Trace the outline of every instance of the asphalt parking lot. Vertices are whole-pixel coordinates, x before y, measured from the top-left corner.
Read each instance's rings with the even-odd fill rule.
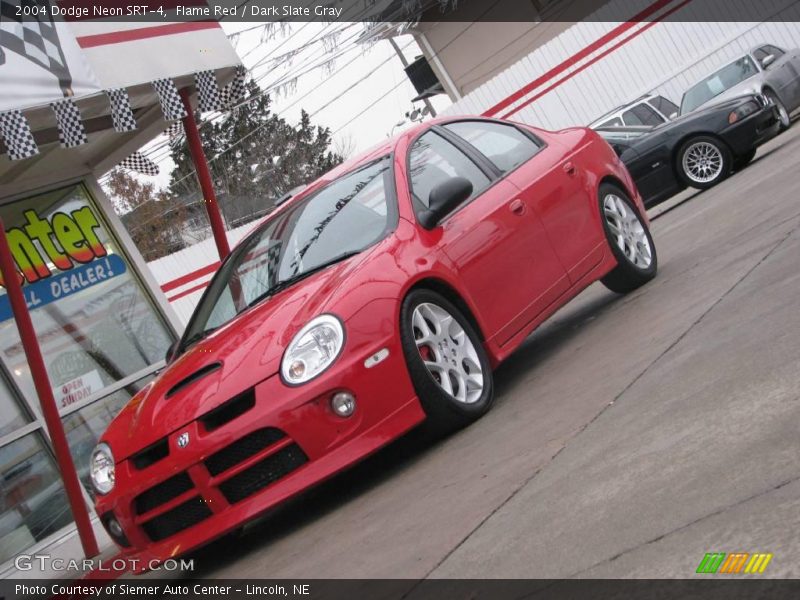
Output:
[[[207,577],[390,578],[691,577],[706,552],[772,552],[774,556],[763,577],[800,577],[800,233],[800,124],[763,147],[750,166],[707,193],[688,192],[654,211],[653,231],[660,258],[660,275],[655,281],[627,297],[615,296],[596,283],[537,332],[496,374],[497,404],[491,413],[473,426],[442,441],[428,441],[415,433],[249,529],[241,540],[216,544],[197,555],[195,575]]]

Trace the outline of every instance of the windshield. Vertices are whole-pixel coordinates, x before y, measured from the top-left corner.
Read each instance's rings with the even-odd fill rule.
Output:
[[[758,73],[758,69],[750,56],[746,55],[727,65],[693,86],[683,96],[680,113],[684,114],[692,111],[710,100]]]
[[[262,225],[236,248],[214,277],[191,318],[181,344],[181,350],[231,320],[242,311],[318,270],[366,249],[384,237],[390,227],[395,210],[389,158],[385,157],[334,181],[318,192],[293,204]]]

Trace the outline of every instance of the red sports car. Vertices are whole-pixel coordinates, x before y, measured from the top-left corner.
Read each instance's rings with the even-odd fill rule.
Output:
[[[171,350],[166,369],[133,399],[112,422],[92,456],[91,469],[98,513],[112,538],[147,564],[183,553],[220,536],[370,454],[423,421],[438,430],[451,430],[476,420],[493,406],[493,370],[542,322],[596,279],[620,294],[637,288],[656,276],[657,259],[642,201],[628,172],[609,145],[592,130],[581,128],[550,132],[515,123],[473,117],[428,122],[340,166],[283,203],[231,252],[208,286],[179,343]]]

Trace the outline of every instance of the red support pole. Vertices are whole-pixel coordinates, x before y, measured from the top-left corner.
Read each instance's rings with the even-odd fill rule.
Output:
[[[88,559],[99,554],[99,550],[85,502],[81,490],[81,486],[58,411],[48,375],[28,309],[13,257],[6,235],[4,224],[0,218],[0,270],[36,390],[47,429],[50,436],[68,500],[77,528],[85,555]]]
[[[230,253],[230,249],[227,238],[224,225],[214,189],[208,163],[203,149],[199,132],[190,101],[188,89],[184,88],[179,92],[187,114],[182,120],[183,128],[186,136],[191,157],[193,161],[203,196],[213,235],[221,261]]]

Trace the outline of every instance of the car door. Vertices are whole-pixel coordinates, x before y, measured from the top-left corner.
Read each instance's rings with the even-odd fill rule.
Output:
[[[620,156],[633,178],[647,206],[652,201],[670,195],[683,186],[676,177],[672,167],[671,148],[668,137],[661,134],[652,134],[634,142]]]
[[[509,123],[481,121],[462,121],[445,127],[460,134],[485,155],[504,176],[518,188],[520,198],[537,216],[549,238],[554,251],[567,274],[569,283],[575,283],[602,259],[603,250],[598,248],[603,242],[602,233],[597,225],[597,197],[588,193],[581,167],[580,148],[584,145],[579,141],[565,143],[556,141],[557,135],[549,145],[532,134]],[[542,301],[550,299],[548,294]]]
[[[542,309],[542,299],[567,288],[565,271],[559,262],[538,217],[520,197],[518,188],[489,165],[485,158],[459,138],[438,126],[419,137],[411,147],[409,157],[409,182],[415,208],[424,210],[431,190],[440,183],[456,176],[468,178],[473,184],[473,195],[455,211],[443,219],[435,233],[440,236],[438,246],[456,266],[460,278],[482,317],[488,337],[496,336],[501,344],[521,329]]]
[[[570,283],[575,283],[593,267],[602,255],[602,251],[592,258],[592,253],[602,241],[593,211],[597,201],[594,197],[588,198],[580,171],[579,159],[570,155],[571,149],[557,144],[549,145],[529,132],[509,123],[480,120],[466,120],[448,124],[445,128],[463,138],[484,155],[498,171],[518,188],[520,197],[539,219],[562,266],[567,272]],[[549,293],[541,301],[551,300]],[[553,291],[561,290],[559,285]]]

